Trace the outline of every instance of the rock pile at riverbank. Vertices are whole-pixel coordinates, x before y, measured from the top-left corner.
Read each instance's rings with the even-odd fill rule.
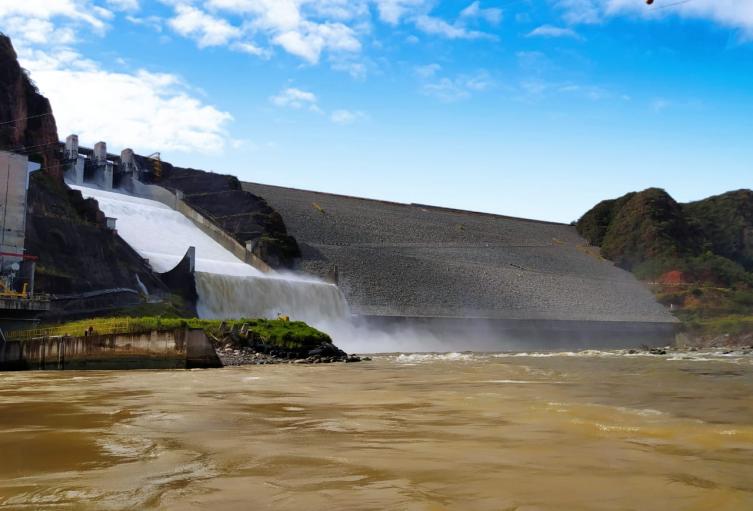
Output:
[[[251,320],[247,322],[223,322],[219,327],[207,333],[224,366],[276,364],[282,363],[315,364],[338,362],[360,362],[360,358],[348,354],[333,344],[329,336],[301,323],[278,320],[271,322],[264,320]],[[275,336],[270,335],[265,331],[269,324],[288,328],[285,333]]]
[[[252,347],[227,345],[216,349],[223,366],[258,365],[285,364],[323,364],[338,362],[352,363],[367,360],[354,355],[349,355],[330,344],[334,350],[329,350],[301,358],[295,353],[274,350],[267,353],[263,353]]]

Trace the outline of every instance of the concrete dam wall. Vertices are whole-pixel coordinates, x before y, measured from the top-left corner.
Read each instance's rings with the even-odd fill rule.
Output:
[[[600,257],[597,250],[578,235],[574,226],[411,204],[402,204],[244,182],[244,189],[265,198],[269,204],[282,214],[289,232],[297,239],[303,255],[299,269],[325,278],[335,274],[354,314],[384,323],[389,318],[466,318],[485,319],[519,332],[521,322],[536,322],[538,333],[547,322],[561,332],[570,325],[579,331],[598,324],[597,332],[606,337],[604,325],[611,324],[622,332],[628,324],[643,324],[637,336],[656,330],[669,339],[676,321],[632,275]]]

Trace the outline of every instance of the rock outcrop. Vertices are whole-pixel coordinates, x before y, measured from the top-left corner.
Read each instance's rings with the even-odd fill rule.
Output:
[[[58,135],[55,120],[48,100],[40,94],[25,70],[20,67],[16,53],[9,38],[0,33],[0,124],[0,148],[25,154],[33,161],[43,164],[51,175],[58,177],[62,175],[57,156]]]
[[[58,294],[78,294],[107,289],[122,288],[141,290],[141,283],[150,291],[162,291],[164,287],[145,262],[114,232],[106,228],[104,215],[94,200],[84,200],[79,192],[70,189],[64,184],[59,141],[55,119],[49,101],[41,95],[27,74],[20,66],[10,39],[0,33],[0,149],[28,155],[31,160],[42,164],[42,170],[31,175],[29,186],[26,241],[26,253],[38,257],[36,285],[37,291]],[[122,303],[116,293],[111,295],[114,306]],[[108,305],[99,299],[99,307]]]
[[[300,251],[296,239],[289,235],[281,215],[271,207],[264,198],[243,190],[237,177],[192,169],[174,167],[170,164],[162,162],[162,178],[156,183],[172,191],[181,191],[187,203],[208,218],[243,245],[249,243],[253,244],[253,252],[273,268],[291,268],[296,258],[300,257]],[[148,165],[146,161],[142,160],[142,166]]]

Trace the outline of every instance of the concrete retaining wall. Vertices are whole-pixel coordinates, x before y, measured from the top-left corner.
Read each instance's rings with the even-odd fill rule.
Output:
[[[177,369],[222,367],[211,343],[202,330],[188,329],[180,329],[172,331],[155,331],[137,334],[108,334],[79,337],[53,337],[19,341],[0,341],[0,370],[25,370],[144,369]]]

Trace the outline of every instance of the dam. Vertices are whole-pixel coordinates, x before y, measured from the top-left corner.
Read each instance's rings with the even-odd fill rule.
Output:
[[[487,347],[504,344],[509,347],[527,349],[556,347],[563,343],[582,347],[672,342],[676,320],[633,275],[605,260],[569,225],[421,205],[397,203],[244,182],[243,189],[266,199],[282,216],[292,236],[297,239],[302,253],[299,270],[324,277],[334,274],[355,315],[363,321],[386,329],[408,326],[443,332],[457,339],[487,337]],[[548,346],[544,339],[551,340],[554,346]]]
[[[178,168],[164,162],[154,163],[125,149],[120,157],[105,154],[114,164],[113,181],[103,166],[93,174],[79,173],[73,163],[65,178],[72,187],[97,200],[104,213],[113,220],[118,233],[160,274],[176,267],[191,246],[196,248],[195,267],[196,309],[200,317],[219,318],[289,315],[330,333],[335,340],[352,351],[392,351],[505,350],[615,348],[671,344],[678,321],[656,301],[650,290],[630,273],[603,259],[570,225],[417,204],[405,204],[237,181],[235,177]],[[260,234],[259,213],[286,229],[300,253],[294,258],[293,272],[273,270],[275,257],[260,248],[264,235]],[[254,211],[255,203],[269,204]],[[73,143],[70,153],[81,151]]]

